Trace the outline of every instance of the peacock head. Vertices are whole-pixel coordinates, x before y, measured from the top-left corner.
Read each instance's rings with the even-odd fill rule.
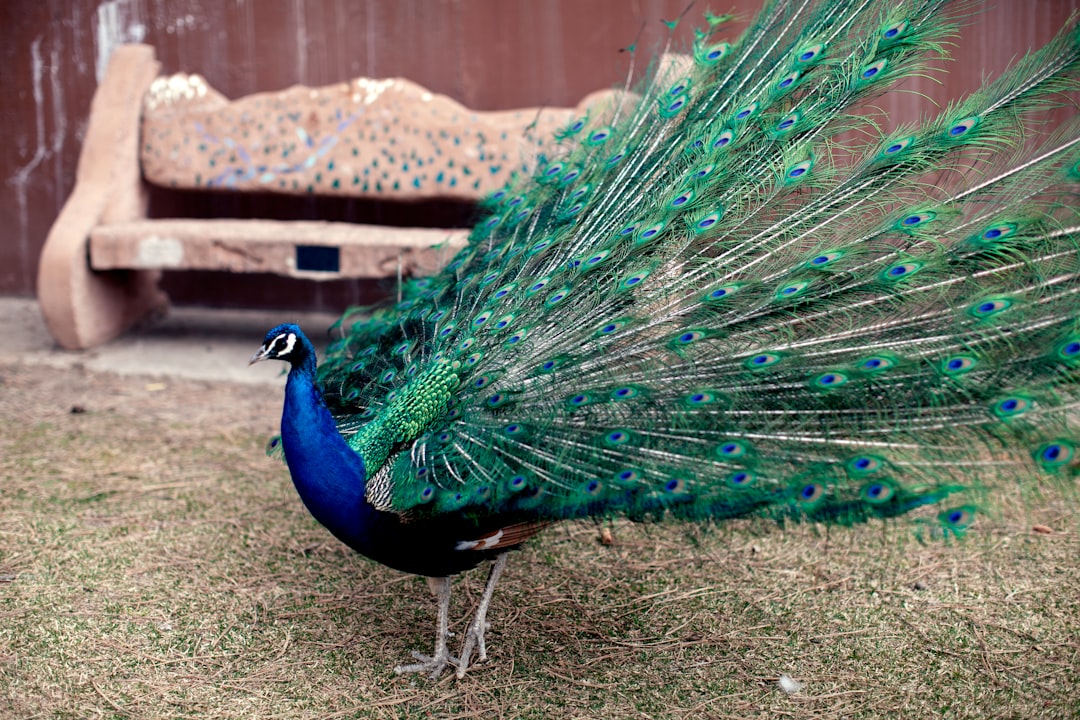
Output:
[[[264,339],[263,344],[250,360],[249,365],[263,360],[276,359],[288,362],[294,366],[301,366],[314,352],[309,342],[297,325],[286,323],[277,326],[268,332]]]

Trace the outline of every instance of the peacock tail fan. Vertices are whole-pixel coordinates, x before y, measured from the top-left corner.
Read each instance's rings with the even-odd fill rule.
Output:
[[[881,130],[871,100],[905,78],[925,72],[924,60],[955,35],[962,8],[945,16],[942,2],[783,2],[771,2],[739,40],[724,41],[722,17],[709,16],[686,57],[658,63],[648,82],[560,131],[558,149],[539,159],[532,175],[490,197],[466,247],[437,275],[408,281],[399,303],[344,321],[319,373],[327,403],[369,472],[368,501],[400,513],[504,514],[551,519],[620,514],[636,519],[670,517],[706,521],[751,516],[842,525],[909,514],[927,535],[961,535],[977,512],[993,508],[1002,482],[1073,487],[1080,468],[1077,408],[1080,397],[1080,118],[1039,136],[1047,110],[1069,105],[1080,65],[1080,38],[1075,23],[987,86],[915,125]]]

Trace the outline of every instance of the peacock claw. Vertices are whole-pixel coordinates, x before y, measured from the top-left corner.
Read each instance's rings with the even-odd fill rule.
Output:
[[[470,664],[470,659],[475,646],[477,653],[477,663],[486,662],[487,656],[484,635],[486,630],[490,629],[491,625],[481,618],[476,617],[470,625],[466,634],[465,640],[457,666],[457,676],[460,680],[466,673]]]
[[[396,666],[394,670],[395,674],[423,673],[428,675],[429,679],[437,681],[448,665],[459,665],[459,659],[449,654],[432,656],[416,651],[411,652],[413,658],[420,661],[416,663]]]

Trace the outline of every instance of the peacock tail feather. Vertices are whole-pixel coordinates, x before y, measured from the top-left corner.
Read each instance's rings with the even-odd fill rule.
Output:
[[[924,62],[955,34],[963,6],[948,12],[940,0],[793,2],[770,2],[737,43],[721,41],[725,17],[708,15],[687,57],[667,56],[636,91],[561,130],[558,150],[540,159],[533,173],[490,197],[466,247],[437,275],[405,281],[400,302],[361,317],[347,313],[318,375],[327,405],[368,471],[367,499],[374,507],[403,514],[465,513],[558,519],[610,514],[714,520],[752,515],[846,525],[941,504],[917,521],[938,534],[961,534],[978,511],[992,507],[995,482],[1034,479],[1068,485],[1078,473],[1080,378],[1080,118],[1035,141],[1046,110],[1067,105],[1080,69],[1080,36],[1075,23],[991,84],[918,124],[882,131],[870,102],[901,79],[925,72]]]

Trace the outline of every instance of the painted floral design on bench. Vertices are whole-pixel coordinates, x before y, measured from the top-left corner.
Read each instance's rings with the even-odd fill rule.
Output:
[[[506,184],[513,172],[525,169],[559,129],[601,98],[591,95],[579,108],[476,112],[405,79],[376,80],[361,78],[320,88],[294,87],[278,92],[256,94],[230,102],[197,75],[181,74],[155,80],[146,96],[143,107],[141,160],[145,179],[156,184],[180,188],[204,188],[303,194],[331,194],[399,200],[439,197],[473,200]]]

